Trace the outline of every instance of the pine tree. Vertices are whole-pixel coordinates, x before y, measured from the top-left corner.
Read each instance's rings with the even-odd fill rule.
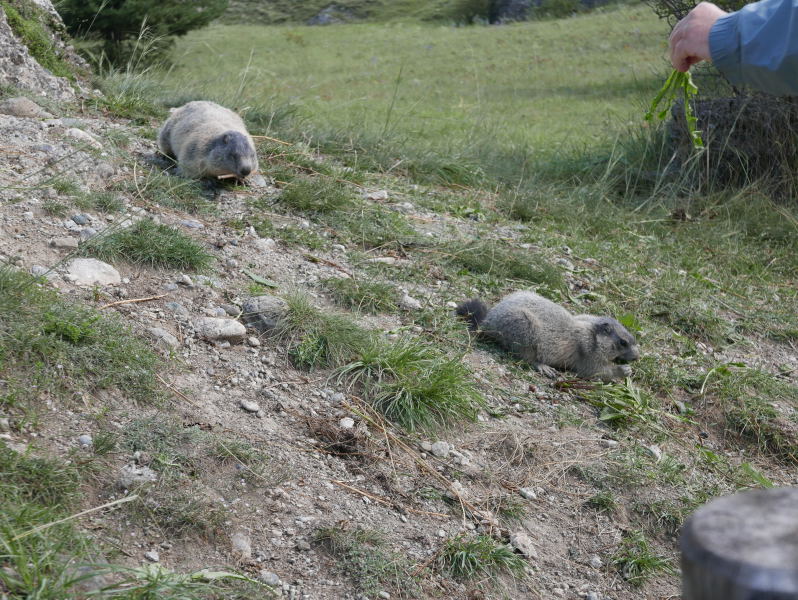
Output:
[[[168,47],[175,36],[183,35],[194,29],[201,28],[220,16],[227,8],[228,0],[60,0],[55,4],[71,35],[78,38],[101,41],[105,56],[113,63],[118,63],[126,58],[134,41],[146,30],[147,38],[160,40],[160,48]]]

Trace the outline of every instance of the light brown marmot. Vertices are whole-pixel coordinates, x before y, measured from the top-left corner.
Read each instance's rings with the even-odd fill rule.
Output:
[[[479,299],[470,300],[457,307],[456,314],[467,319],[472,329],[497,342],[504,348],[531,364],[540,372],[549,377],[557,377],[556,369],[571,371],[585,379],[597,378],[607,381],[621,379],[631,374],[631,369],[627,363],[639,359],[640,353],[635,338],[622,324],[613,318],[588,315],[573,315],[564,308],[531,291],[518,291],[507,296],[490,309]]]
[[[159,151],[178,162],[178,174],[190,178],[199,178],[226,175],[234,175],[241,181],[258,168],[258,161],[254,143],[239,115],[224,107],[210,101],[192,101],[174,110],[160,130],[158,136]]]

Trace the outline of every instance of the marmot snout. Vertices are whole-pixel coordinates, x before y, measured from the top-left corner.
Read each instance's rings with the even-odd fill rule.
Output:
[[[241,181],[258,168],[258,161],[254,143],[239,115],[230,110],[215,103],[206,101],[192,101],[173,111],[158,133],[158,143],[160,151],[167,156],[176,160],[181,175],[192,178],[212,177],[222,175],[234,175]]]
[[[634,337],[622,324],[613,318],[588,315],[572,315],[564,308],[533,292],[520,291],[508,295],[490,310],[481,300],[475,299],[462,303],[456,310],[458,315],[469,320],[471,328],[496,341],[503,347],[531,364],[540,372],[551,377],[556,377],[556,369],[572,371],[582,378],[599,378],[606,381],[625,378],[631,374],[631,368],[626,364],[640,358],[639,348]]]

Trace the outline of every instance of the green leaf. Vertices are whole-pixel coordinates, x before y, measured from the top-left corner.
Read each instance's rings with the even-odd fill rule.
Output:
[[[272,280],[266,279],[262,277],[247,270],[243,270],[245,274],[258,284],[273,288],[278,288],[279,284]]]

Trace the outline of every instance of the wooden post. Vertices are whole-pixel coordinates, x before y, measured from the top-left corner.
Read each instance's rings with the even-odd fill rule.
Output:
[[[684,525],[681,536],[683,600],[798,600],[798,488],[787,487],[747,491],[713,500],[696,511]]]

